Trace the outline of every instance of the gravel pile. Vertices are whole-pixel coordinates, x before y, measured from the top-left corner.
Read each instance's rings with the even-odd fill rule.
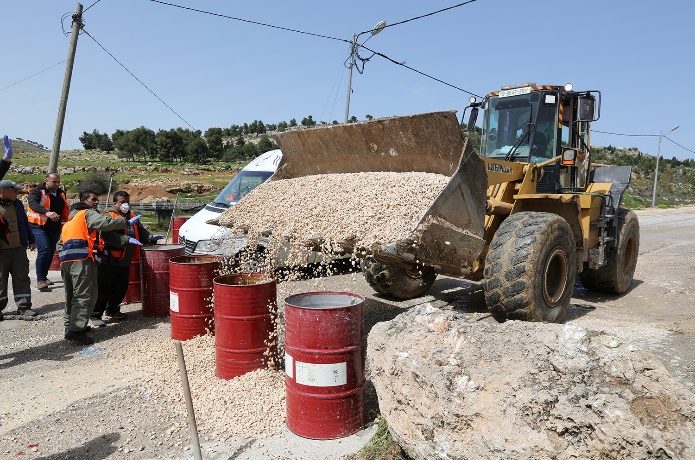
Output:
[[[255,189],[238,204],[223,213],[219,219],[220,224],[242,230],[247,230],[251,237],[271,228],[273,232],[273,238],[293,241],[324,240],[324,246],[334,247],[343,242],[349,242],[351,246],[375,250],[383,244],[406,238],[416,226],[430,205],[448,183],[449,177],[438,174],[415,172],[403,173],[381,172],[359,173],[315,175],[264,183]]]
[[[254,371],[230,380],[218,379],[215,374],[215,338],[208,335],[182,342],[193,403],[200,431],[213,439],[224,440],[236,435],[262,438],[282,433],[285,421],[285,402],[284,371],[265,369]],[[174,342],[168,339],[160,339],[155,344],[151,338],[134,341],[128,351],[119,357],[127,367],[139,370],[145,376],[144,387],[153,403],[171,408],[184,421],[187,416],[183,396],[180,371],[178,366]]]

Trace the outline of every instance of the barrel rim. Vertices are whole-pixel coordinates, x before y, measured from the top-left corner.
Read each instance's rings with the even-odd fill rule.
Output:
[[[215,285],[227,287],[232,287],[239,288],[259,286],[263,285],[276,283],[276,279],[274,275],[262,272],[241,272],[229,274],[220,275],[213,278],[213,286]],[[221,282],[222,279],[232,277],[239,276],[242,275],[261,275],[266,278],[265,281],[260,282],[251,284],[230,284]]]
[[[149,252],[150,251],[159,251],[172,250],[176,249],[185,248],[185,245],[179,244],[152,244],[154,245],[150,245],[142,246],[141,249]]]
[[[294,308],[312,310],[326,310],[346,308],[353,307],[364,303],[365,299],[364,296],[347,291],[310,291],[291,295],[285,298],[284,305]],[[292,304],[289,299],[304,297],[314,296],[316,295],[331,295],[350,296],[358,300],[358,302],[344,305],[330,305],[324,306],[318,305],[312,306]]]
[[[215,255],[205,255],[203,254],[199,255],[193,254],[188,255],[182,255],[173,257],[169,259],[170,263],[178,265],[193,265],[193,263],[187,262],[182,261],[181,259],[188,259],[205,260],[201,263],[195,263],[195,265],[220,264],[222,263],[222,257]]]

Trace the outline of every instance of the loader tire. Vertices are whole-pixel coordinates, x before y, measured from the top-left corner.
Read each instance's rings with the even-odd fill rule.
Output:
[[[575,242],[571,228],[565,219],[555,214],[538,212],[523,212],[509,216],[502,224],[492,239],[486,259],[483,284],[487,307],[494,318],[501,322],[509,319],[560,323],[565,318],[573,291],[576,268],[576,253]]]
[[[639,248],[640,232],[638,218],[633,211],[621,208],[618,211],[618,241],[616,246],[608,249],[606,254],[607,264],[597,269],[590,269],[586,263],[583,270],[580,274],[580,278],[584,287],[592,291],[613,294],[624,294],[629,288],[633,279],[637,261]]]
[[[401,299],[410,299],[418,297],[424,294],[432,285],[436,278],[436,273],[432,267],[419,267],[411,269],[406,269],[396,266],[381,263],[372,258],[364,258],[361,263],[364,276],[368,283],[376,292]]]

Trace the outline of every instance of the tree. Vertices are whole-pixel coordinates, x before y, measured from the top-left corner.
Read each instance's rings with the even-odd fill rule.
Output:
[[[82,136],[79,137],[79,140],[82,144],[84,149],[90,150],[95,149],[94,136],[90,134],[85,131]]]
[[[211,156],[216,159],[220,159],[224,153],[223,136],[223,130],[220,128],[210,128],[206,130],[204,136]]]
[[[278,148],[277,144],[266,134],[262,134],[257,145],[257,149],[259,154]]]
[[[112,141],[106,133],[102,134],[96,129],[91,133],[83,132],[83,134],[79,139],[85,149],[90,150],[94,149],[98,149],[106,151],[112,151],[114,147]]]
[[[141,156],[144,162],[150,157],[154,156],[156,144],[156,135],[153,130],[141,126],[132,130],[123,132],[117,136],[114,132],[114,143],[115,147],[120,151],[119,156],[134,160]]]
[[[277,129],[279,132],[283,132],[287,130],[288,126],[288,123],[284,121],[283,121],[279,123],[278,122]]]
[[[312,127],[316,125],[317,124],[315,120],[314,121],[312,115],[309,115],[309,116],[302,119],[301,124],[303,126],[308,127]]]
[[[209,163],[209,157],[208,159],[209,151],[208,146],[203,138],[199,136],[191,141],[186,147],[186,154],[187,152],[186,160],[190,162],[201,164],[202,163]]]
[[[186,155],[184,141],[180,134],[174,129],[167,130],[158,130],[156,137],[156,149],[159,160],[164,161],[171,162],[184,159]]]

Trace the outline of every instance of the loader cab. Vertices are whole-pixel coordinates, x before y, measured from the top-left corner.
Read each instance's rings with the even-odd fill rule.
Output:
[[[557,193],[583,190],[588,182],[590,163],[590,123],[598,119],[596,110],[600,111],[600,92],[592,91],[578,93],[573,91],[571,85],[559,86],[539,85],[527,83],[523,85],[504,87],[499,91],[490,93],[479,105],[485,109],[480,151],[482,157],[498,160],[533,163],[543,163],[558,157],[562,160],[543,166],[543,175],[537,186],[537,193]],[[594,93],[598,93],[598,105],[596,97]]]
[[[481,145],[481,155],[485,157],[525,162],[543,162],[557,155],[559,132],[557,125],[559,102],[557,91],[534,91],[530,85],[517,88],[507,87],[498,92],[491,93],[485,102],[486,110],[483,122],[483,141]]]

